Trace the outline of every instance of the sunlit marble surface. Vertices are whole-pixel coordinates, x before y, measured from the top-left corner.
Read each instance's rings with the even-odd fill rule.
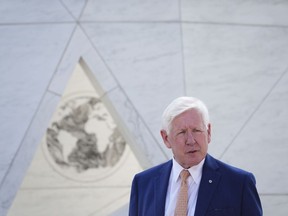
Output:
[[[81,21],[85,22],[86,21],[117,21],[115,22],[124,21],[141,21],[139,22],[148,21],[169,21],[174,20],[174,21],[179,19],[179,2],[174,0],[159,0],[156,2],[152,1],[132,0],[127,0],[123,1],[113,0],[105,1],[107,0],[95,0],[93,1],[88,1],[87,6],[85,9],[81,18]]]
[[[265,215],[275,214],[284,216],[288,213],[287,202],[287,193],[285,185],[288,180],[288,174],[285,168],[288,163],[287,155],[288,149],[285,144],[287,140],[287,125],[284,119],[288,119],[288,114],[285,108],[288,104],[287,96],[288,54],[288,40],[287,15],[288,7],[286,2],[280,1],[267,1],[263,2],[247,1],[222,1],[218,2],[206,1],[197,2],[184,0],[181,5],[183,22],[182,26],[183,36],[184,64],[186,79],[186,89],[188,95],[197,95],[206,102],[210,110],[212,125],[212,142],[209,147],[209,152],[224,161],[252,172],[256,177]]]
[[[288,33],[286,29],[264,28],[260,27],[230,26],[225,25],[219,26],[212,25],[190,24],[183,24],[183,37],[184,45],[187,94],[192,95],[197,95],[207,103],[210,109],[212,121],[214,125],[213,141],[209,149],[220,158],[238,134],[242,127],[245,127],[247,122],[257,110],[259,106],[286,70],[287,66],[285,59],[288,59],[288,43],[287,39]]]
[[[73,17],[69,13],[62,1],[56,0],[47,1],[43,0],[31,0],[27,1],[23,0],[7,1],[5,0],[0,2],[0,23],[5,24],[12,24],[17,23],[15,24],[32,23],[55,22],[64,22],[73,21]],[[66,0],[67,3],[72,2]]]
[[[3,179],[11,162],[19,148],[24,137],[28,130],[38,108],[39,104],[43,99],[51,78],[64,50],[73,28],[72,24],[56,25],[47,24],[47,25],[0,26],[0,32],[1,36],[0,43],[1,48],[0,59],[0,82],[1,88],[0,95],[1,99],[0,105],[1,121],[6,124],[1,124],[0,129],[0,147],[0,152],[1,156],[0,163],[0,179]]]
[[[238,166],[244,167],[253,171],[258,178],[258,187],[263,194],[288,194],[288,187],[283,187],[288,181],[287,169],[288,163],[287,157],[288,147],[285,143],[288,139],[286,118],[288,120],[288,111],[286,108],[288,101],[288,90],[287,86],[288,80],[288,71],[286,70],[271,89],[268,95],[262,101],[261,105],[235,140],[232,146],[228,150],[223,159]],[[232,157],[237,154],[243,155],[244,160],[240,157]],[[270,182],[276,182],[273,184]]]
[[[5,216],[26,173],[48,124],[76,64],[81,57],[90,69],[90,79],[101,80],[103,97],[123,114],[118,120],[127,126],[124,132],[131,141],[131,148],[143,166],[147,167],[165,160],[171,156],[162,143],[159,133],[161,113],[167,104],[174,98],[181,95],[190,95],[197,96],[204,100],[210,109],[213,123],[213,141],[210,146],[210,153],[232,164],[252,171],[256,177],[265,215],[272,215],[286,216],[288,211],[286,186],[287,178],[287,132],[287,91],[288,5],[286,1],[246,1],[238,0],[204,1],[188,0],[134,1],[78,0],[26,1],[21,0],[11,1],[5,0],[0,2],[0,87],[0,114],[2,123],[0,127],[0,216]],[[88,215],[108,214],[109,204],[102,212],[96,212],[91,208],[95,194],[108,193],[101,188],[94,188],[92,192],[72,187],[70,191],[59,189],[53,199],[54,191],[47,189],[33,193],[31,197],[38,205],[26,211],[29,216],[38,211],[47,208],[53,209],[55,196],[64,207],[57,213],[72,215],[71,211],[79,213],[84,205]],[[113,215],[127,215],[127,203],[122,202],[117,212],[109,212]],[[129,194],[128,187],[116,189],[127,201]],[[23,201],[29,192],[24,190],[18,196]],[[10,213],[18,216],[21,209],[14,209]],[[70,203],[62,203],[64,199],[71,199]]]
[[[18,149],[14,151],[15,156],[10,162],[9,166],[6,167],[7,171],[4,176],[1,180],[1,195],[0,199],[1,203],[0,215],[6,215],[8,209],[12,203],[14,198],[15,194],[20,186],[27,170],[29,166],[39,144],[39,140],[41,140],[46,130],[46,128],[54,110],[58,103],[60,98],[52,94],[48,93],[43,96],[41,105],[40,106],[35,114],[34,119],[29,127],[28,131],[25,135],[22,142]],[[11,147],[10,150],[13,150]]]
[[[129,198],[129,187],[125,188],[118,187],[120,188],[72,188],[68,189],[62,188],[56,189],[52,189],[28,190],[21,191],[19,194],[19,199],[23,202],[18,203],[16,198],[16,205],[20,203],[23,208],[12,208],[8,215],[13,216],[24,215],[22,216],[37,215],[49,216],[54,215],[69,215],[73,216],[86,215],[93,216],[104,215],[108,215],[114,213],[110,210],[117,208],[122,208],[123,202],[127,202]],[[99,210],[95,210],[95,205],[99,206]],[[45,202],[45,207],[43,207],[43,202]],[[97,198],[98,202],[94,203]],[[29,199],[26,199],[28,195]]]
[[[101,81],[101,89],[99,93],[101,97],[105,93],[117,87],[117,83],[113,77],[107,66],[97,51],[93,46],[88,37],[79,26],[75,30],[72,36],[68,46],[61,60],[61,63],[57,67],[57,69],[50,83],[48,90],[58,95],[62,95],[66,87],[65,83],[66,84],[69,80],[76,66],[82,57],[84,65],[88,66],[89,73],[86,75],[93,76],[89,78],[96,80]]]
[[[250,25],[287,26],[288,22],[287,17],[288,3],[287,1],[277,0],[257,1],[251,0],[224,0],[216,1],[204,0],[200,1],[194,0],[181,0],[181,15],[183,21],[188,21],[204,23],[213,23],[237,25]]]

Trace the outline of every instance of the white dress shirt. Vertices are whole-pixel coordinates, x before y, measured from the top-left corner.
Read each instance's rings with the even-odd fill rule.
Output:
[[[177,198],[180,188],[181,184],[180,173],[184,168],[173,158],[173,163],[168,186],[166,198],[165,209],[165,216],[174,216],[175,208],[176,208]],[[202,175],[202,170],[205,159],[205,157],[199,164],[188,169],[190,175],[187,180],[189,188],[188,189],[188,216],[194,216],[196,204],[198,193],[200,183]]]

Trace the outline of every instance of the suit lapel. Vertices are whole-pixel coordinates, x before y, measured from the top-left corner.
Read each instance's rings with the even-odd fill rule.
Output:
[[[198,195],[195,212],[195,216],[201,216],[205,215],[211,199],[212,199],[213,195],[214,192],[217,187],[218,184],[221,176],[219,172],[215,171],[218,169],[218,165],[216,163],[215,159],[213,158],[209,155],[207,155],[205,161],[203,168],[202,177],[198,193]]]
[[[155,200],[154,204],[155,210],[155,215],[164,215],[165,213],[165,205],[167,190],[170,176],[172,165],[172,160],[169,161],[163,165],[162,169],[159,171],[159,175],[156,177],[155,178],[154,190]]]

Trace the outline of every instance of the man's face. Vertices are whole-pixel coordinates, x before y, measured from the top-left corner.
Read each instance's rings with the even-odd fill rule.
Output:
[[[194,109],[190,109],[179,115],[174,118],[171,124],[171,129],[169,134],[164,130],[161,131],[161,135],[165,144],[169,148],[171,148],[175,159],[181,166],[185,168],[189,168],[200,163],[202,159],[206,156],[208,149],[208,145],[211,140],[211,127],[209,123],[207,127],[203,123],[202,115],[198,111]]]

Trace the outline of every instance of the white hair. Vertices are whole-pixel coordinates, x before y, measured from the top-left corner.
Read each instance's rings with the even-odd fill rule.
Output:
[[[182,113],[190,109],[194,109],[198,111],[202,115],[203,121],[203,122],[207,128],[209,121],[209,114],[208,110],[206,106],[202,101],[197,98],[193,97],[189,97],[183,96],[184,97],[179,97],[172,101],[167,107],[164,111],[162,117],[162,129],[169,133],[171,129],[171,124],[174,118],[181,114]]]

